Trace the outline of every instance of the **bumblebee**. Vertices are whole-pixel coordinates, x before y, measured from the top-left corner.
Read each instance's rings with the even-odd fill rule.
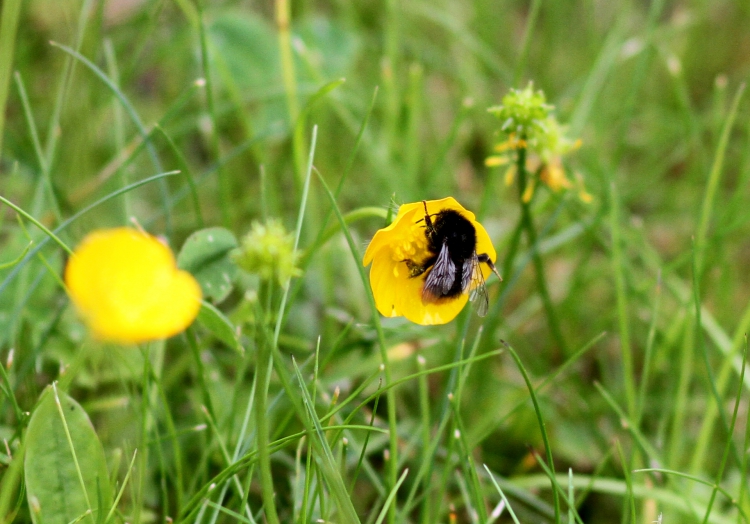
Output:
[[[488,310],[488,296],[480,264],[485,264],[503,281],[488,253],[476,253],[477,241],[476,230],[470,221],[455,209],[444,209],[436,213],[430,214],[427,209],[426,201],[423,201],[425,216],[420,221],[424,221],[425,235],[429,256],[421,264],[410,260],[405,261],[410,273],[411,278],[423,278],[421,297],[423,303],[438,303],[455,299],[465,293],[469,293],[471,301],[475,303],[478,316],[485,316]]]

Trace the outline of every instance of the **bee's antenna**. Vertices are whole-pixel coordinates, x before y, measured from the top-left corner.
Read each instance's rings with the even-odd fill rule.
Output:
[[[425,200],[421,201],[423,202],[425,213],[425,217],[424,219],[428,230],[432,230],[433,226],[427,207],[426,201]]]

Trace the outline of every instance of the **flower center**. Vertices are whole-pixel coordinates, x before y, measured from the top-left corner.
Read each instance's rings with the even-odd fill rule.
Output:
[[[395,243],[392,250],[392,259],[397,262],[403,262],[407,260],[411,260],[424,258],[423,255],[427,246],[426,239],[421,228],[413,228],[403,238],[399,243]]]

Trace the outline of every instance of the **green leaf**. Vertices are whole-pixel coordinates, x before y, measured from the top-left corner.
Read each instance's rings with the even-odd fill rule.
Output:
[[[78,403],[63,392],[58,390],[59,407],[52,387],[47,387],[31,417],[26,436],[26,452],[24,466],[27,498],[33,523],[66,524],[79,518],[91,508],[92,514],[80,519],[82,523],[97,523],[103,516],[99,512],[107,512],[112,503],[112,495],[103,447],[86,413]]]
[[[237,269],[234,263],[229,259],[229,253],[238,246],[237,238],[228,230],[218,227],[199,230],[192,234],[185,242],[177,258],[177,262],[179,267],[193,274],[200,285],[205,298],[210,300],[214,303],[219,303],[225,299],[233,288],[233,282]]]
[[[219,310],[208,302],[203,301],[202,305],[197,317],[197,320],[215,336],[226,345],[242,354],[244,351],[239,341],[237,331],[231,321]]]

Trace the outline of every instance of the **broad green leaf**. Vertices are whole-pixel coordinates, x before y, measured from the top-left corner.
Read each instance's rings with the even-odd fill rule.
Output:
[[[31,417],[26,436],[26,451],[24,467],[27,498],[33,523],[66,524],[81,517],[90,508],[93,513],[81,519],[80,523],[93,523],[102,520],[112,503],[112,495],[103,447],[86,413],[78,403],[63,392],[58,390],[60,404],[58,408],[52,387],[47,387]],[[73,453],[73,449],[80,469],[80,476]],[[66,424],[70,438],[66,435]]]
[[[197,317],[198,322],[206,328],[215,336],[225,344],[231,348],[236,350],[240,353],[243,353],[243,349],[240,344],[237,332],[231,321],[219,310],[208,302],[203,301],[202,305]]]
[[[238,245],[237,240],[231,232],[223,228],[215,227],[200,230],[192,234],[185,242],[177,258],[177,262],[179,267],[193,274],[200,285],[205,298],[215,303],[219,303],[226,298],[233,288],[233,282],[237,269],[235,265],[229,258],[229,253]]]

